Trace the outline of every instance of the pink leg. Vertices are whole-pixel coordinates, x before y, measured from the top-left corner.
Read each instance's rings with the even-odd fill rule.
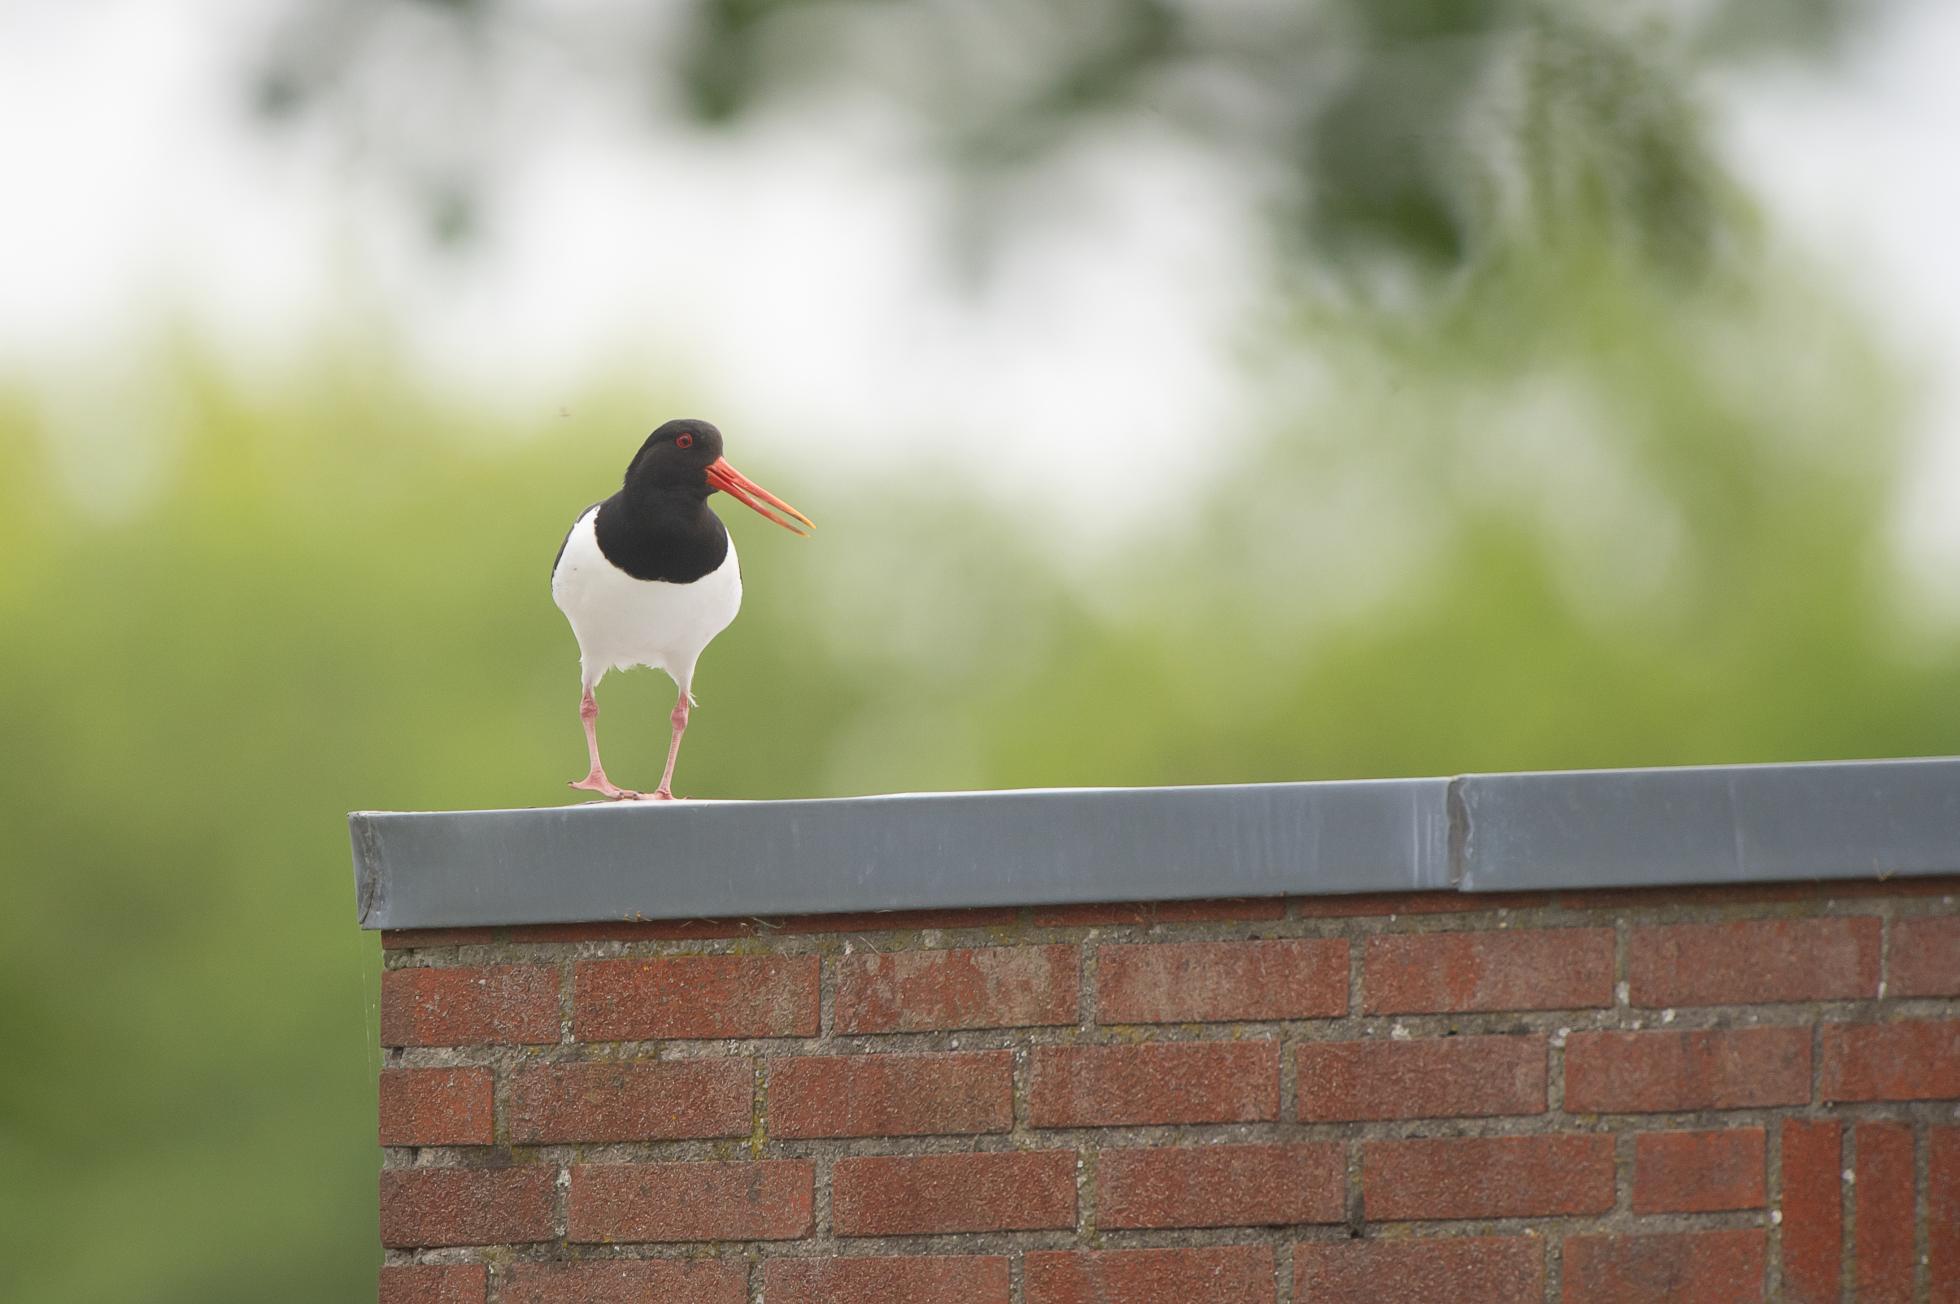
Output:
[[[670,715],[672,730],[669,750],[664,771],[659,787],[651,796],[656,800],[672,800],[671,782],[683,734],[687,724],[690,706],[689,695],[684,689],[679,695],[676,705]]]
[[[592,689],[588,686],[584,689],[579,712],[588,745],[590,765],[589,774],[584,778],[570,783],[571,788],[594,791],[613,799],[631,799],[640,796],[637,792],[619,788],[608,779],[603,769],[596,737],[596,723],[598,709]]]

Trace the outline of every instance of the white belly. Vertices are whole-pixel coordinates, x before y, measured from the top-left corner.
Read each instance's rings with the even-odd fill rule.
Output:
[[[665,669],[684,692],[689,688],[696,661],[707,644],[734,620],[741,602],[741,579],[732,537],[724,560],[716,570],[689,584],[637,580],[612,565],[602,554],[595,535],[596,507],[583,515],[571,531],[552,577],[553,600],[569,619],[580,648],[586,685],[596,684],[605,671],[643,665]]]

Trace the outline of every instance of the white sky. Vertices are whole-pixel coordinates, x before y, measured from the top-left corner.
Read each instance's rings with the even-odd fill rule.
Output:
[[[741,445],[792,447],[803,430],[851,430],[866,461],[945,460],[1003,491],[1037,466],[1153,498],[1173,487],[1189,431],[1229,432],[1243,414],[1233,332],[1259,294],[1261,236],[1232,179],[1191,156],[1139,143],[1053,196],[1066,218],[1022,243],[982,295],[956,293],[943,249],[945,197],[925,170],[868,131],[771,128],[724,138],[651,133],[643,121],[534,100],[499,160],[491,258],[434,259],[382,182],[320,141],[267,135],[241,113],[241,70],[265,9],[244,0],[15,0],[0,10],[0,374],[26,375],[48,391],[96,394],[161,326],[189,323],[243,358],[276,362],[303,348],[311,331],[349,305],[390,318],[430,373],[547,421],[592,376],[620,369],[712,398],[713,415]],[[1796,70],[1758,73],[1721,89],[1725,139],[1788,237],[1839,268],[1925,384],[1923,474],[1901,514],[1901,533],[1922,569],[1960,574],[1960,240],[1960,170],[1951,163],[1960,134],[1960,4],[1925,0],[1907,8],[1825,80]]]
[[[1919,473],[1908,478],[1908,499],[1900,505],[1900,536],[1908,562],[1927,586],[1960,608],[1960,296],[1960,61],[1960,6],[1945,0],[1919,0],[1904,6],[1823,83],[1813,76],[1774,73],[1736,84],[1725,97],[1732,159],[1790,238],[1837,273],[1884,335],[1884,343],[1924,387],[1916,430]]]

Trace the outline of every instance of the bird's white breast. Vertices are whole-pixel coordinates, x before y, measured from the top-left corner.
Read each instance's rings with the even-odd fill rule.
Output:
[[[579,645],[588,685],[610,669],[644,665],[665,669],[685,691],[702,649],[734,620],[741,602],[741,580],[733,539],[719,568],[690,583],[638,580],[613,565],[603,554],[596,538],[597,506],[584,514],[570,532],[552,577],[553,600],[570,621]]]

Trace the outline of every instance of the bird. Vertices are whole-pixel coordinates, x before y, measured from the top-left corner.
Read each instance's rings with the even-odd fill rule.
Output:
[[[615,800],[672,800],[673,773],[694,698],[691,689],[697,661],[708,644],[735,620],[742,598],[741,575],[733,539],[707,500],[719,490],[800,537],[815,527],[808,517],[738,472],[723,456],[723,436],[713,424],[697,418],[667,421],[649,434],[627,467],[620,490],[580,514],[562,542],[552,567],[551,596],[572,627],[580,653],[582,690],[579,713],[589,753],[589,772],[568,786]],[[649,795],[616,785],[605,773],[598,744],[596,688],[607,671],[639,666],[664,669],[678,689],[665,767],[658,788]]]

